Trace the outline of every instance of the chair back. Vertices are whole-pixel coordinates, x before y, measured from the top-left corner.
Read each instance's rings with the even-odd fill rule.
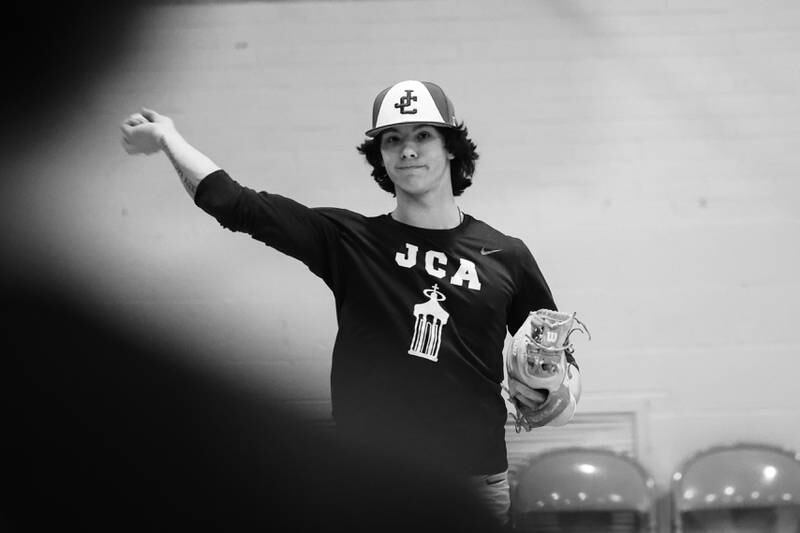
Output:
[[[800,532],[800,454],[771,445],[759,443],[735,443],[711,447],[701,451],[684,461],[673,475],[671,487],[673,530],[677,533],[720,531],[728,533],[752,532],[769,533]]]
[[[597,533],[606,532],[623,533],[656,531],[656,497],[653,478],[640,463],[630,456],[606,449],[572,447],[547,451],[532,457],[526,466],[519,471],[517,483],[512,495],[512,517],[515,529],[520,531],[543,532],[550,531],[567,533],[588,532]]]

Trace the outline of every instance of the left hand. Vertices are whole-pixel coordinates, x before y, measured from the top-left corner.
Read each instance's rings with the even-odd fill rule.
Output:
[[[511,398],[516,400],[526,407],[533,409],[539,408],[547,399],[548,391],[541,389],[535,389],[511,377],[508,378],[509,390],[509,394]]]

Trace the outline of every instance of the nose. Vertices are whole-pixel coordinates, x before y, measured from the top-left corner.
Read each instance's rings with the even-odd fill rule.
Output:
[[[402,146],[401,157],[403,159],[416,159],[418,155],[415,144],[411,142],[407,142]]]

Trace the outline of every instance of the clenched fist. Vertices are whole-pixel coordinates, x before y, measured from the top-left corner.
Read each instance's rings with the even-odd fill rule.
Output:
[[[148,155],[159,152],[161,148],[160,142],[164,135],[176,131],[172,119],[147,108],[142,108],[141,112],[133,114],[126,118],[120,126],[123,133],[122,144],[128,154],[144,154]]]

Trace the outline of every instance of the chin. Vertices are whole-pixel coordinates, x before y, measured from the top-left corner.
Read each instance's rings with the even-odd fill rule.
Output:
[[[395,188],[397,192],[402,191],[405,195],[412,196],[421,196],[435,189],[432,187],[428,184],[417,184],[419,185],[404,183],[403,185],[399,185],[395,182]]]

